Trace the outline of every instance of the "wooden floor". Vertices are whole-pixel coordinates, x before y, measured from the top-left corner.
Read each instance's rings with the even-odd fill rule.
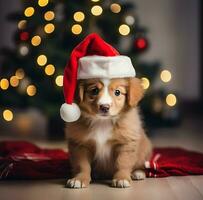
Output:
[[[133,199],[144,200],[146,199],[153,200],[198,200],[203,199],[203,176],[185,176],[183,177],[153,178],[148,178],[142,181],[134,181],[131,188],[124,189],[120,189],[109,187],[109,182],[92,183],[88,189],[69,189],[64,187],[66,180],[20,181],[0,181],[0,200],[41,200],[73,200],[77,199],[88,200],[117,200],[124,199],[129,200]],[[165,129],[154,130],[151,138],[154,146],[177,146],[189,149],[203,152],[203,133],[202,124],[203,120],[199,118],[194,119],[190,118],[184,120],[182,125],[179,127],[171,129],[163,128]],[[56,142],[34,141],[39,145],[44,147],[55,148],[55,147],[66,148],[66,142]],[[0,137],[0,140],[6,139]]]

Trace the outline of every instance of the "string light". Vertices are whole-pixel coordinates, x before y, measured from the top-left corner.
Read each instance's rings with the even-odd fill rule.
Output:
[[[113,13],[119,13],[121,10],[121,6],[119,4],[115,3],[114,3],[112,4],[111,4],[110,8]]]
[[[96,5],[91,8],[91,12],[94,16],[98,16],[102,14],[103,10],[101,6]]]
[[[47,34],[48,34],[52,33],[55,29],[55,28],[54,24],[50,23],[49,23],[45,25],[44,30]]]
[[[55,69],[54,65],[50,64],[46,66],[45,69],[45,73],[49,76],[53,75],[55,71]]]
[[[47,0],[38,0],[38,4],[40,7],[44,7],[50,2]]]
[[[18,68],[20,69],[17,69],[15,75],[19,80],[24,78],[25,74],[23,69],[22,68]]]
[[[26,17],[31,17],[34,13],[35,11],[33,7],[29,7],[25,9],[24,14]]]
[[[54,19],[55,15],[53,11],[47,11],[44,15],[45,20],[50,21]]]
[[[172,107],[173,105],[174,107],[177,101],[176,96],[173,94],[168,94],[166,97],[166,101],[167,105]]]
[[[125,36],[129,34],[130,33],[130,29],[128,25],[124,24],[123,24],[119,26],[119,32],[120,34]]]
[[[16,76],[12,76],[10,79],[10,85],[14,87],[17,87],[19,84],[19,80]]]
[[[30,96],[34,96],[36,94],[36,90],[37,91],[35,86],[33,85],[29,85],[26,90],[27,94]]]
[[[172,77],[170,71],[166,70],[163,70],[160,75],[161,80],[164,82],[169,82],[170,81]]]
[[[77,35],[81,33],[82,31],[82,26],[78,24],[76,24],[72,26],[71,30],[73,34]]]
[[[41,37],[37,35],[35,36],[33,36],[31,40],[31,44],[34,46],[36,46],[40,45],[41,41]]]
[[[43,66],[47,63],[47,57],[44,55],[39,55],[37,59],[37,61],[38,65]]]
[[[26,27],[27,20],[26,22],[26,20],[22,20],[18,22],[18,28],[21,29],[25,29]]]
[[[85,18],[85,16],[83,12],[79,11],[77,12],[75,12],[73,17],[75,21],[80,22],[82,22]]]
[[[56,85],[60,87],[64,86],[63,85],[63,75],[58,75],[55,80]]]
[[[150,82],[148,78],[145,77],[141,78],[142,84],[142,85],[145,90],[149,88],[150,84]]]
[[[6,78],[2,78],[4,79],[1,79],[0,84],[0,88],[3,90],[7,90],[9,86],[9,82]]]
[[[4,120],[8,121],[12,121],[13,117],[13,114],[11,110],[10,110],[7,109],[3,111],[3,116]]]

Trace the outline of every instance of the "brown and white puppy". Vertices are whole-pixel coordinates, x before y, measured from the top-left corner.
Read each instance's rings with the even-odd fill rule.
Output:
[[[71,163],[73,171],[73,178],[67,181],[67,186],[73,188],[80,188],[87,187],[91,180],[91,171],[94,174],[104,178],[112,178],[112,187],[129,187],[132,179],[144,179],[146,174],[142,170],[144,167],[144,162],[149,159],[151,152],[151,144],[143,129],[137,105],[143,96],[143,89],[139,79],[135,78],[118,78],[116,79],[97,79],[79,80],[77,93],[78,95],[77,101],[81,110],[81,116],[78,121],[67,124],[66,133],[68,140],[68,144],[71,157]]]

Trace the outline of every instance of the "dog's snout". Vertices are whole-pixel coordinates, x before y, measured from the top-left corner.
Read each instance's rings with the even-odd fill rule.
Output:
[[[108,104],[101,104],[99,107],[100,111],[104,113],[108,113],[109,109],[110,109],[110,105]]]

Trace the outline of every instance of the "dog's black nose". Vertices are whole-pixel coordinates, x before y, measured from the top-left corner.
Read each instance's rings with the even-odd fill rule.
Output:
[[[108,104],[101,104],[99,108],[101,112],[105,113],[109,113],[108,112],[110,108],[110,105]]]

